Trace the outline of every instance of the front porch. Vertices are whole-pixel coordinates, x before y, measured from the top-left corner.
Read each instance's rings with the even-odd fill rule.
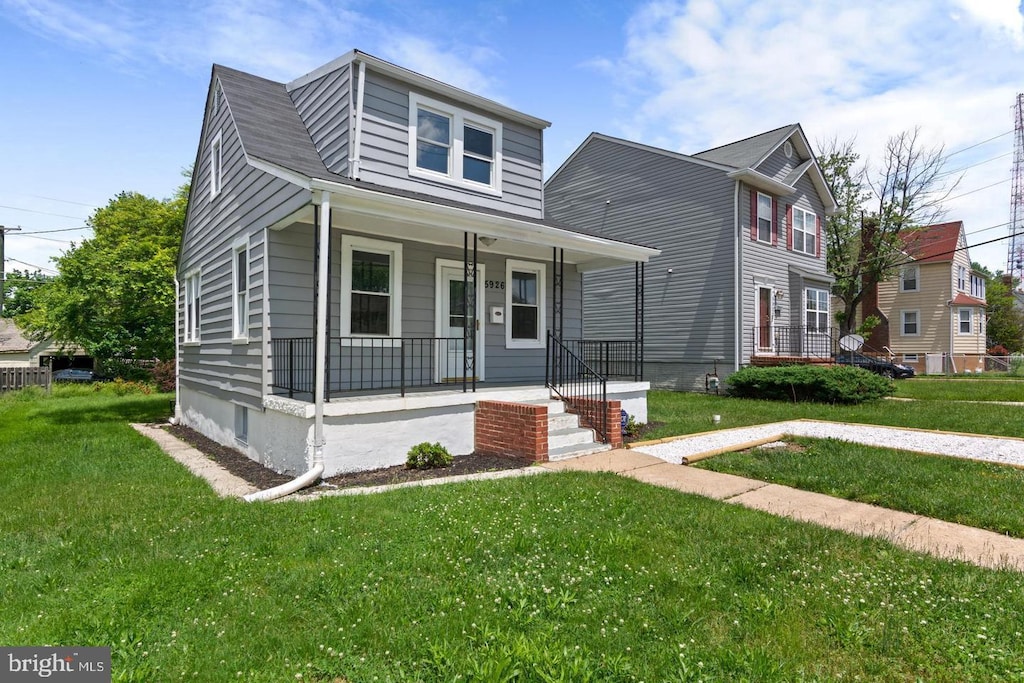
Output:
[[[801,326],[762,326],[751,328],[748,332],[750,363],[759,366],[814,363],[825,364],[832,363],[839,350],[838,339],[838,329]]]

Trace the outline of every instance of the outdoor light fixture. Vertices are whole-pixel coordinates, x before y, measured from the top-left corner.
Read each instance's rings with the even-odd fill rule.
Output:
[[[484,236],[483,237],[479,237],[479,241],[485,246],[489,247],[493,245],[498,239],[494,237],[490,237]]]

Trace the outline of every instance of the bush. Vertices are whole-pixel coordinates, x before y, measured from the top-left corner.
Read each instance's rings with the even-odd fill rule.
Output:
[[[152,377],[161,392],[173,392],[176,388],[176,362],[173,358],[172,360],[160,361],[154,365]]]
[[[747,367],[729,376],[726,381],[730,395],[744,398],[840,404],[855,404],[892,395],[895,390],[892,380],[874,374],[864,369],[847,366],[794,365],[773,367]]]
[[[407,469],[428,469],[448,467],[452,464],[453,456],[439,443],[432,443],[424,442],[414,446],[409,450],[406,465]]]

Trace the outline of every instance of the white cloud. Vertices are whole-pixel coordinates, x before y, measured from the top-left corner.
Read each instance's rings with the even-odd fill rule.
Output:
[[[955,0],[955,4],[966,12],[968,17],[989,31],[1007,36],[1011,39],[1017,48],[1024,47],[1024,17],[1021,12],[1018,0]]]

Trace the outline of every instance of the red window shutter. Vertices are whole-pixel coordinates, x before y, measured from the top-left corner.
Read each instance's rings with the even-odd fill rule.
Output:
[[[773,246],[777,246],[778,242],[778,236],[779,232],[778,225],[778,218],[777,199],[773,197],[772,200],[772,214],[771,237],[771,242]]]
[[[750,191],[751,204],[750,225],[750,239],[756,241],[758,228],[757,209],[757,194],[756,190],[752,189]]]
[[[793,248],[793,216],[792,205],[786,204],[786,218],[787,240],[787,249],[791,251]]]
[[[816,255],[819,259],[822,254],[822,230],[821,217],[818,215],[815,216],[816,228],[816,247],[817,251]]]

